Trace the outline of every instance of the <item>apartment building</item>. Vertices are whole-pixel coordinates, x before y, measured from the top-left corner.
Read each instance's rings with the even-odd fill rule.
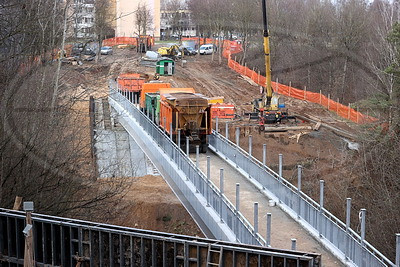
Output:
[[[189,37],[196,36],[196,25],[192,22],[191,17],[191,12],[187,8],[183,8],[178,10],[170,10],[167,8],[161,10],[161,22],[160,29],[161,33],[160,34],[162,39],[177,38],[180,36]]]
[[[72,32],[73,36],[77,39],[92,39],[96,37],[94,29],[95,19],[95,0],[74,0],[73,7],[73,20],[74,20]]]

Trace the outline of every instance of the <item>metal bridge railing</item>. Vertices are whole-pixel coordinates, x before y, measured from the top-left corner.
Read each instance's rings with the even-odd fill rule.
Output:
[[[35,266],[66,266],[71,267],[80,265],[86,266],[205,266],[208,262],[207,256],[210,249],[221,251],[224,266],[248,265],[253,264],[260,266],[267,266],[277,265],[313,267],[321,266],[320,254],[308,253],[232,243],[203,238],[138,229],[72,219],[32,213],[33,237],[32,244]],[[0,266],[24,266],[24,243],[25,238],[23,230],[26,223],[25,212],[4,209],[0,209]]]
[[[311,198],[299,190],[293,185],[257,159],[219,133],[213,130],[213,134],[209,138],[209,142],[219,153],[223,155],[274,195],[279,201],[296,214],[299,219],[307,222],[314,232],[317,232],[321,238],[326,240],[340,251],[344,260],[349,260],[358,266],[394,266],[396,265],[366,241],[361,239],[360,235],[351,229],[347,228],[345,224]]]
[[[221,223],[229,227],[236,237],[236,240],[242,243],[257,245],[266,245],[265,241],[259,234],[255,233],[253,226],[247,220],[219,190],[193,162],[171,139],[171,138],[156,125],[141,111],[125,97],[123,92],[119,92],[113,89],[112,84],[110,87],[110,98],[116,101],[131,118],[135,120],[164,152],[168,156],[169,161],[164,160],[161,156],[159,158],[166,172],[170,176],[202,218],[205,218],[209,215],[205,214],[207,210],[199,206],[200,204],[196,196],[190,192],[179,174],[179,170],[183,172],[187,180],[190,181],[198,193],[205,198],[207,205],[211,206],[215,212],[221,217],[218,223],[210,221],[205,222],[218,239],[226,238],[220,231],[219,227]],[[150,138],[143,138],[148,148],[152,149]],[[152,151],[157,155],[158,151]]]

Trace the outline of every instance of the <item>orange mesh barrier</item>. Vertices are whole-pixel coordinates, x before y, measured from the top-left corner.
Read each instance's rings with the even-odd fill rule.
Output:
[[[325,96],[319,93],[310,92],[274,82],[272,82],[272,87],[274,92],[291,97],[298,99],[305,100],[310,102],[319,104],[325,107],[329,110],[335,112],[339,116],[360,124],[374,122],[379,120],[373,117],[365,115],[349,107],[332,100]],[[240,74],[248,77],[258,84],[258,85],[265,86],[265,77],[231,59],[231,55],[230,51],[227,51],[228,65],[229,68]]]
[[[230,54],[233,54],[238,53],[242,51],[242,46],[239,42],[235,41],[224,40],[222,45],[223,49],[223,54],[222,52],[223,57],[228,58]],[[207,44],[211,44],[213,43],[213,39],[209,38],[200,38],[200,45]],[[181,39],[183,40],[181,41],[194,41],[198,46],[199,42],[199,38],[197,37],[186,37]],[[214,40],[214,44],[218,46],[219,42],[218,40]]]

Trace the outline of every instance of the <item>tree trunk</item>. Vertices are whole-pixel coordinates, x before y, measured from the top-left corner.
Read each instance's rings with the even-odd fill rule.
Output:
[[[343,75],[341,95],[341,102],[345,101],[344,100],[345,95],[346,81],[347,67],[348,61],[348,57],[346,56],[343,68]]]
[[[52,99],[51,105],[52,113],[54,110],[58,93],[59,81],[60,72],[62,60],[64,55],[65,42],[67,29],[67,10],[69,7],[69,1],[67,1],[64,10],[64,15],[63,13],[64,18],[63,27],[63,31],[62,40],[60,57],[58,63],[57,69],[56,71],[55,82]]]

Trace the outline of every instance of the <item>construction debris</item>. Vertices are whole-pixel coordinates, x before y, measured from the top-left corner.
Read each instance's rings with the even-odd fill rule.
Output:
[[[253,86],[258,86],[258,84],[256,83],[248,77],[243,75],[241,75],[239,76]]]

